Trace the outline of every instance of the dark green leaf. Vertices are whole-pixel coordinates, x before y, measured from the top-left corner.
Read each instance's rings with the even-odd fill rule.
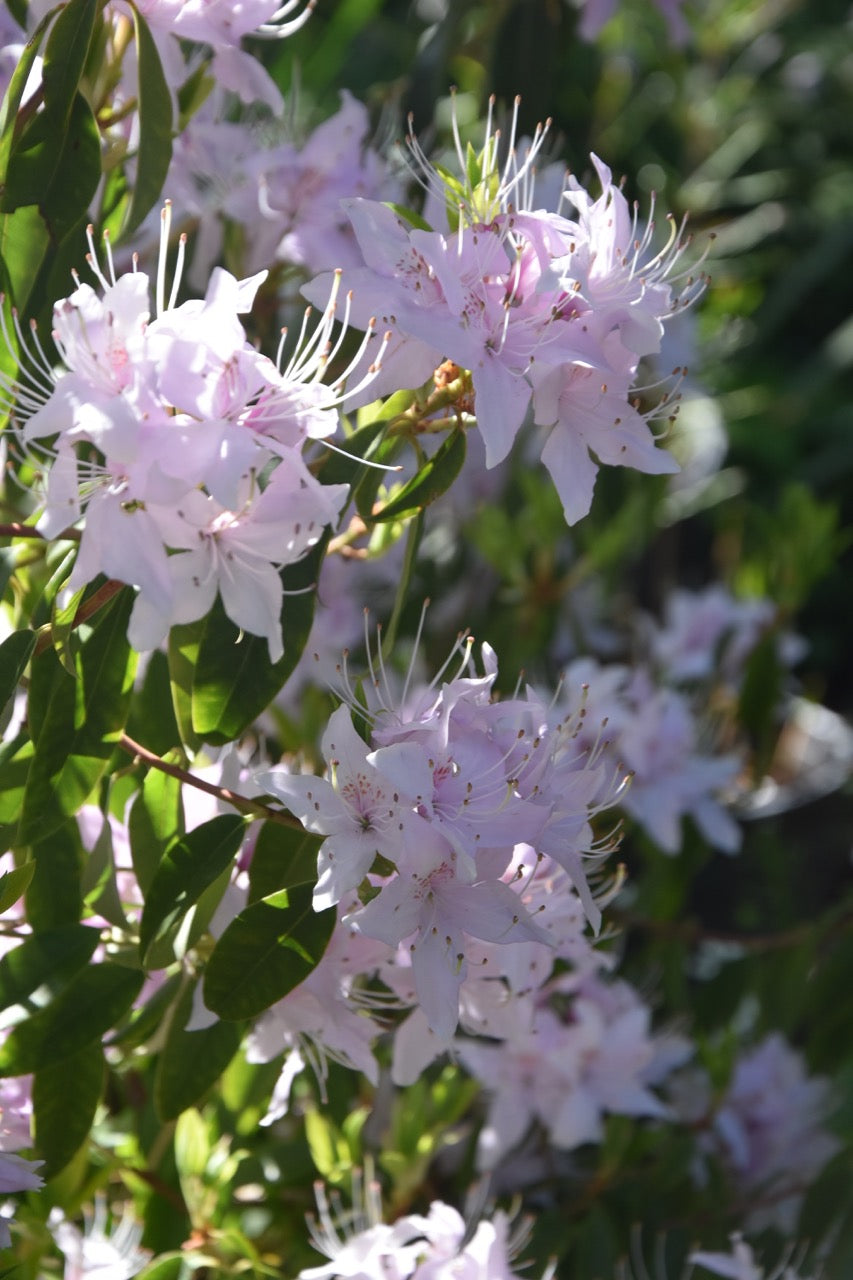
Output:
[[[310,974],[323,955],[334,927],[336,915],[334,909],[315,914],[312,905],[312,886],[306,885],[278,892],[246,908],[228,927],[218,942],[207,965],[204,978],[204,1000],[209,1009],[226,1019],[241,1020],[257,1016],[287,994]]]
[[[33,876],[35,869],[35,861],[30,861],[0,876],[0,913],[5,913],[16,903],[26,890]]]
[[[254,902],[276,892],[303,884],[315,884],[317,877],[317,853],[323,838],[296,828],[291,829],[275,822],[266,822],[262,826],[255,844],[249,869],[249,901]]]
[[[464,430],[456,429],[441,445],[434,456],[426,462],[416,475],[377,512],[373,512],[372,519],[378,522],[403,519],[430,505],[449,488],[459,473],[464,462],[466,450],[466,440]]]
[[[364,467],[360,476],[356,478],[353,484],[353,498],[357,512],[368,525],[374,519],[373,512],[380,486],[388,480],[389,473],[376,467]],[[382,467],[390,467],[402,449],[404,441],[399,435],[380,439],[376,447],[371,451],[370,458]]]
[[[70,924],[61,928],[32,935],[4,955],[0,961],[0,1009],[23,1003],[40,987],[47,983],[60,988],[90,960],[100,940],[100,930],[78,924]]]
[[[36,869],[26,895],[27,918],[35,930],[50,930],[79,921],[82,909],[81,872],[85,857],[76,820],[71,818],[42,841],[33,841],[29,849]]]
[[[284,684],[299,660],[311,629],[316,591],[306,589],[316,584],[326,544],[326,537],[306,557],[282,572],[285,595],[282,612],[285,655],[277,662],[270,663],[267,640],[241,631],[227,617],[219,597],[210,614],[197,625],[199,640],[198,655],[192,683],[192,723],[195,733],[205,741],[220,744],[233,740],[267,707]]]
[[[0,110],[0,182],[4,182],[7,167],[13,144],[18,112],[23,98],[23,94],[44,36],[57,11],[53,8],[41,20],[27,41],[11,79]]]
[[[388,423],[387,419],[379,419],[358,429],[346,438],[340,446],[346,453],[329,452],[322,465],[322,479],[324,484],[346,483],[355,486],[362,473],[366,470],[363,459],[372,460],[383,442]]]
[[[86,968],[77,975],[57,998],[43,1010],[11,1029],[0,1051],[0,1075],[28,1074],[64,1061],[86,1046],[96,1041],[124,1015],[141,989],[144,978],[142,973],[114,963],[106,962]]]
[[[111,829],[109,822],[104,820],[99,834],[83,865],[81,881],[81,889],[84,899],[85,912],[87,916],[97,914],[117,928],[123,930],[128,929],[128,923],[121,900],[117,881]]]
[[[769,766],[776,741],[776,721],[784,672],[779,661],[777,636],[770,631],[758,643],[747,661],[739,701],[739,719],[752,737],[756,757],[754,766],[757,780],[761,778]]]
[[[47,41],[42,71],[45,111],[51,118],[55,128],[63,132],[70,119],[80,80],[86,65],[99,6],[97,0],[69,0],[60,9]]]
[[[139,225],[160,197],[172,157],[172,102],[170,90],[164,74],[158,50],[145,20],[136,6],[132,5],[138,67],[139,139],[135,182],[122,234],[127,235]]]
[[[217,1022],[204,1029],[190,1032],[185,1029],[193,1007],[193,987],[187,987],[171,1021],[164,1047],[159,1057],[154,1084],[155,1106],[162,1121],[174,1119],[187,1108],[195,1105],[216,1082],[238,1049],[243,1029],[237,1022]]]
[[[125,722],[137,659],[126,641],[127,622],[133,602],[133,591],[126,587],[98,616],[97,624],[82,645],[76,659],[77,679],[72,678],[60,665],[53,651],[48,649],[32,663],[32,696],[38,709],[35,754],[28,778],[18,840],[24,844],[43,840],[81,807],[104,771]]]
[[[245,820],[233,815],[221,815],[195,829],[187,835],[176,838],[168,848],[149,888],[140,926],[140,953],[144,958],[153,943],[166,935],[198,900],[204,890],[230,866],[241,844],[245,831]]]
[[[127,732],[134,739],[144,743],[147,748],[163,757],[182,740],[176,721],[170,694],[168,662],[162,650],[155,650],[149,657],[141,687],[134,696],[127,721]]]
[[[23,630],[12,633],[0,645],[0,710],[4,707],[9,699],[13,696],[35,646],[36,637],[33,631]]]
[[[36,1149],[46,1163],[40,1172],[49,1179],[65,1167],[88,1136],[102,1092],[104,1079],[103,1051],[99,1043],[90,1043],[67,1058],[35,1072],[32,1091]]]

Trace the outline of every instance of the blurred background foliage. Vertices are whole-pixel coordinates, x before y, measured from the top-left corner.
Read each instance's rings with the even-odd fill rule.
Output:
[[[372,106],[380,135],[402,137],[408,112],[427,141],[441,135],[451,85],[479,119],[492,92],[504,109],[520,94],[522,133],[552,118],[550,155],[588,179],[590,151],[602,156],[646,211],[654,191],[661,209],[689,215],[698,252],[708,248],[711,285],[699,307],[686,317],[666,361],[690,368],[684,383],[683,436],[716,453],[714,463],[673,493],[664,480],[611,469],[599,476],[592,515],[567,534],[556,497],[537,467],[515,466],[500,504],[475,503],[457,515],[466,539],[427,538],[422,591],[430,594],[447,575],[470,584],[456,616],[496,645],[507,689],[520,672],[552,678],[603,619],[621,657],[628,642],[618,625],[639,607],[657,613],[671,588],[724,580],[736,593],[769,596],[809,647],[795,672],[798,690],[849,717],[853,709],[850,654],[853,643],[853,324],[849,304],[853,257],[853,14],[846,0],[709,0],[683,6],[691,34],[676,46],[651,0],[625,0],[592,44],[579,38],[579,11],[564,0],[375,0],[320,6],[311,23],[277,56],[285,78],[295,53],[303,109],[309,114],[333,111],[341,83]],[[705,1062],[724,1083],[749,1002],[749,1034],[782,1028],[816,1069],[853,1083],[853,1007],[850,866],[853,796],[849,782],[837,793],[747,825],[744,853],[735,860],[712,855],[695,832],[678,860],[666,860],[629,830],[622,853],[636,884],[621,915],[622,971],[706,1037]],[[648,1234],[667,1228],[674,1257],[684,1257],[678,1222],[716,1217],[713,1170],[701,1205],[685,1174],[684,1134],[643,1132],[628,1120],[612,1118],[607,1139],[559,1207],[545,1211],[536,1234],[538,1256],[564,1254],[566,1276],[610,1275],[630,1222],[642,1219]],[[835,1223],[828,1278],[853,1275],[850,1144],[853,1116],[840,1094],[836,1130],[847,1144],[808,1197],[800,1231],[814,1239]],[[763,763],[772,753],[779,725],[763,723],[761,705],[773,706],[779,674],[764,652],[751,671],[752,714],[741,713]]]

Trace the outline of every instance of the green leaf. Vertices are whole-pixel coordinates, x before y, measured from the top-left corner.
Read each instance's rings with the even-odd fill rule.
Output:
[[[54,7],[43,17],[26,43],[11,79],[0,110],[0,182],[4,182],[9,159],[13,146],[18,112],[22,101],[25,88],[46,31],[58,11]]]
[[[433,230],[429,223],[424,219],[422,215],[402,204],[385,200],[384,204],[409,226],[413,228],[429,232]]]
[[[190,1032],[185,1029],[192,1011],[194,987],[188,986],[179,1003],[170,1024],[165,1044],[158,1060],[154,1084],[154,1100],[158,1115],[165,1121],[177,1118],[186,1109],[195,1105],[217,1081],[238,1049],[242,1035],[242,1028],[237,1022],[218,1022],[204,1029]]]
[[[264,638],[241,632],[226,615],[219,596],[209,615],[195,626],[198,639],[197,661],[193,675],[191,702],[193,731],[203,740],[215,744],[223,744],[237,738],[270,703],[282,687],[301,656],[311,629],[316,591],[305,589],[315,587],[326,544],[325,536],[306,558],[282,571],[285,594],[282,611],[282,623],[285,653],[277,663],[270,662],[267,642]]]
[[[78,610],[86,591],[85,585],[75,593],[61,608],[55,595],[53,603],[51,621],[51,635],[53,646],[62,665],[69,674],[76,678],[75,654],[77,646],[72,646],[71,639],[74,634],[74,623]]]
[[[177,837],[168,848],[149,888],[140,925],[140,954],[145,957],[154,942],[166,936],[197,901],[205,889],[231,865],[245,834],[245,820],[233,815],[221,815],[195,829],[187,835]]]
[[[19,842],[25,844],[44,839],[70,816],[76,814],[103,773],[122,730],[130,702],[137,659],[127,643],[126,631],[134,593],[127,587],[99,613],[97,624],[83,643],[75,660],[77,680],[62,668],[52,650],[45,651],[32,664],[31,696],[37,708],[34,757],[30,770],[20,823]]]
[[[267,822],[262,825],[253,850],[249,871],[249,901],[254,902],[278,891],[304,884],[315,884],[317,877],[317,854],[323,837],[294,828],[288,828],[277,822]]]
[[[15,834],[23,803],[27,780],[34,752],[34,747],[25,731],[0,746],[0,833],[4,838],[4,847],[11,847]]]
[[[23,1003],[38,989],[48,983],[56,987],[65,986],[70,978],[90,960],[100,940],[100,930],[78,924],[70,924],[54,930],[34,934],[5,954],[0,961],[0,1009]]]
[[[416,475],[377,512],[373,513],[372,520],[378,522],[402,519],[414,514],[432,503],[449,488],[459,473],[464,462],[466,451],[466,437],[463,429],[455,429],[439,448],[434,456],[426,462]]]
[[[117,881],[111,829],[109,822],[104,819],[99,835],[83,864],[81,880],[81,891],[84,896],[85,915],[99,915],[120,930],[127,930],[128,923],[121,900]]]
[[[99,132],[91,109],[82,94],[76,94],[68,120],[59,125],[53,113],[46,109],[33,117],[11,156],[1,206],[7,213],[24,206],[37,206],[52,243],[58,245],[85,217],[100,180],[101,169]]]
[[[193,728],[192,710],[192,700],[193,680],[197,663],[203,626],[201,622],[173,626],[169,634],[167,651],[173,708],[182,743],[193,753],[199,749],[202,740]]]
[[[35,930],[47,930],[78,922],[82,911],[81,873],[85,856],[76,819],[71,818],[42,841],[32,841],[30,851],[35,869],[26,896],[27,919]]]
[[[104,1080],[104,1065],[103,1050],[98,1042],[85,1046],[69,1057],[35,1072],[32,1091],[36,1149],[46,1163],[40,1172],[47,1178],[51,1178],[66,1166],[88,1137],[102,1093]]]
[[[0,709],[2,709],[14,694],[35,647],[36,639],[35,633],[30,630],[21,630],[11,634],[0,645]]]
[[[334,484],[345,483],[356,486],[361,475],[368,469],[364,465],[364,459],[372,460],[383,441],[388,422],[386,418],[380,418],[359,428],[346,438],[340,447],[346,453],[329,452],[322,464],[322,479],[324,484]]]
[[[35,869],[35,864],[32,860],[0,876],[0,913],[5,913],[16,903],[26,890],[32,880]]]
[[[29,310],[30,299],[34,292],[38,298],[36,285],[50,245],[48,231],[37,207],[32,205],[15,209],[13,213],[0,213],[0,255],[3,259],[5,279],[4,286],[10,293],[19,312],[24,313]]]
[[[171,95],[157,48],[146,22],[136,5],[131,4],[137,52],[139,140],[135,181],[122,235],[127,235],[139,226],[160,197],[172,157],[172,112]]]
[[[128,822],[133,867],[142,892],[147,896],[152,881],[167,845],[184,830],[181,781],[157,769],[150,769],[146,775],[141,792],[133,801]],[[181,764],[178,753],[168,753],[166,759]]]
[[[55,127],[61,131],[67,127],[71,117],[79,83],[86,65],[99,6],[98,0],[69,0],[60,9],[47,41],[42,72],[44,92],[45,114],[49,114]]]
[[[144,978],[142,973],[114,963],[105,962],[87,967],[73,979],[59,996],[43,1010],[12,1028],[0,1050],[0,1076],[28,1074],[67,1060],[86,1046],[96,1041],[124,1015],[141,989]]]
[[[257,1016],[287,994],[310,974],[323,955],[334,927],[336,914],[333,909],[320,913],[312,911],[312,886],[305,885],[277,892],[243,910],[227,928],[214,949],[204,974],[204,999],[207,1007],[224,1019],[240,1020]]]
[[[144,743],[148,749],[163,757],[180,743],[181,737],[174,713],[170,691],[170,679],[167,659],[163,650],[155,650],[150,656],[146,665],[143,679],[133,698],[127,722],[127,733],[136,740]]]

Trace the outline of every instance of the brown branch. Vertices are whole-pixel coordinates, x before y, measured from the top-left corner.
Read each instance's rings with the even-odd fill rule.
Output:
[[[126,584],[120,581],[111,579],[106,582],[88,598],[80,603],[71,625],[72,629],[79,627],[109,602]],[[53,639],[51,624],[47,624],[39,629],[35,652],[36,657],[52,645]]]
[[[26,538],[40,540],[44,540],[43,535],[33,526],[29,526],[23,523],[17,522],[6,523],[0,524],[0,537],[17,538]]]
[[[164,760],[123,733],[118,745],[132,756],[188,785],[192,786],[223,801],[249,817],[264,818],[295,830],[303,830],[302,824],[294,817],[285,811],[273,809],[261,802],[241,795],[226,788],[204,781],[181,767]]]
[[[0,537],[21,538],[45,541],[45,536],[34,527],[21,522],[0,523]],[[75,541],[80,541],[82,536],[81,531],[73,528],[68,528],[49,540],[54,541],[70,540]]]

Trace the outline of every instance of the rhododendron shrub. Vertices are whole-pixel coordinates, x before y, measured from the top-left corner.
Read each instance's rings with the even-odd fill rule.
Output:
[[[0,1275],[183,1279],[231,1275],[481,1280],[648,1275],[643,1260],[731,1277],[842,1275],[849,1241],[849,904],[811,838],[809,869],[760,815],[837,791],[849,773],[852,739],[839,715],[804,698],[795,671],[811,640],[793,632],[798,562],[783,557],[715,576],[720,547],[658,574],[660,550],[685,516],[746,485],[696,424],[715,402],[702,387],[702,353],[723,341],[702,318],[712,240],[650,191],[641,160],[619,181],[619,130],[590,130],[582,151],[550,121],[528,127],[521,98],[481,97],[476,42],[497,38],[478,4],[451,40],[452,7],[342,4],[41,0],[0,13],[0,401],[2,405],[0,863]],[[430,24],[395,85],[343,82],[374,39],[402,47],[419,22]],[[460,91],[431,88],[435,119],[404,111],[441,44],[459,49]],[[611,40],[631,6],[566,6],[572,49]],[[846,544],[818,503],[800,495],[784,510],[820,526],[803,551],[815,563]],[[673,3],[639,7],[689,66],[692,12]]]

